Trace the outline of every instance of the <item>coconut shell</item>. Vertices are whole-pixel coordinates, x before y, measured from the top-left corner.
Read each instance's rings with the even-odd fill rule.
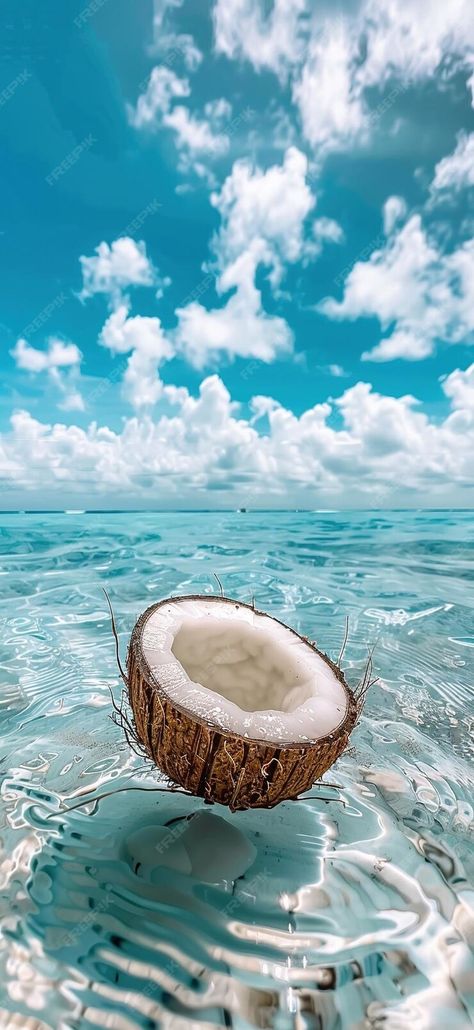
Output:
[[[346,714],[341,724],[331,733],[312,742],[283,743],[245,737],[204,720],[169,698],[145,659],[142,646],[143,629],[150,615],[159,608],[172,602],[191,600],[236,604],[236,600],[209,595],[188,595],[165,599],[149,607],[138,620],[133,631],[127,656],[128,689],[137,737],[148,755],[168,778],[196,796],[227,806],[233,811],[251,808],[270,808],[287,799],[294,799],[307,790],[329,769],[345,749],[357,718],[357,702],[340,669],[310,641],[285,626],[288,631],[298,636],[326,662],[346,691],[348,702]],[[271,616],[239,601],[239,606],[250,609],[261,615]]]

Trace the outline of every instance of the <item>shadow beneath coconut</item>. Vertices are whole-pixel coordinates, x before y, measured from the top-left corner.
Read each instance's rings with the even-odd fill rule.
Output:
[[[205,1026],[263,1026],[279,1006],[279,993],[269,976],[262,976],[266,963],[288,963],[280,948],[286,937],[291,951],[292,918],[279,901],[287,888],[299,888],[304,860],[300,849],[297,868],[295,845],[306,821],[306,835],[311,837],[311,854],[307,851],[307,874],[317,866],[317,844],[323,850],[326,835],[322,822],[319,840],[315,838],[315,817],[301,806],[296,820],[296,806],[285,806],[286,855],[282,849],[283,809],[232,814],[219,806],[208,807],[199,799],[139,789],[118,792],[103,799],[90,815],[81,808],[45,820],[35,807],[34,820],[38,828],[50,830],[48,843],[34,861],[27,889],[33,908],[28,917],[29,929],[40,939],[44,953],[66,966],[72,980],[84,977],[84,986],[77,992],[82,1020],[91,1006],[108,1014],[109,1026],[120,1026],[118,1014],[133,1011],[135,1027],[194,1025],[193,1018]],[[259,946],[259,933],[267,940]]]
[[[425,848],[398,829],[390,806],[369,790],[345,786],[346,807],[303,800],[269,809],[232,814],[219,806],[207,807],[200,799],[139,787],[123,788],[90,807],[48,816],[36,803],[22,811],[47,842],[33,860],[27,890],[31,908],[26,920],[29,934],[41,945],[44,961],[54,961],[73,998],[74,1015],[67,1024],[76,1030],[103,1027],[138,1030],[226,1027],[322,1027],[335,1030],[369,1016],[375,1020],[406,991],[430,995],[429,969],[417,961],[421,946],[427,947],[435,931],[450,933],[454,900],[447,886],[447,862],[432,864]],[[442,988],[450,1025],[461,1027],[464,1014],[460,1000]],[[466,962],[459,941],[452,955]],[[464,965],[455,974],[462,988]],[[463,872],[456,862],[456,879]],[[438,975],[443,969],[440,952]]]

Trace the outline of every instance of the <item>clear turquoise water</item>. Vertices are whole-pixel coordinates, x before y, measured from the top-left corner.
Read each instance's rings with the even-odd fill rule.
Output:
[[[3,919],[0,940],[0,1027],[27,1030],[248,1027],[305,1028],[462,1028],[472,1025],[474,965],[473,863],[473,517],[467,512],[366,513],[328,513],[3,515],[1,519],[1,719],[0,892]],[[127,747],[110,717],[109,687],[120,693],[102,585],[111,593],[124,651],[136,617],[154,600],[173,593],[215,592],[214,571],[229,595],[256,603],[315,639],[337,658],[347,613],[351,621],[345,664],[349,681],[356,683],[369,644],[376,642],[375,663],[378,677],[349,750],[325,778],[340,787],[313,788],[309,796],[267,812],[230,813],[180,795],[157,792],[158,775]]]

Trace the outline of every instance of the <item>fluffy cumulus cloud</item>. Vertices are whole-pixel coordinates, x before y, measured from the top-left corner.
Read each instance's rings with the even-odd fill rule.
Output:
[[[335,220],[331,218],[323,216],[316,219],[313,224],[313,234],[316,241],[320,244],[328,243],[339,244],[343,243],[345,239],[344,231],[341,225]]]
[[[29,372],[35,373],[79,365],[82,357],[81,353],[75,344],[52,337],[49,341],[47,349],[41,350],[29,345],[27,341],[21,338],[17,342],[12,353],[18,368]]]
[[[456,191],[466,187],[474,186],[474,133],[461,133],[458,139],[456,147],[453,153],[443,158],[436,166],[431,189],[432,194]]]
[[[259,266],[267,269],[271,286],[276,292],[282,279],[286,264],[308,259],[314,252],[306,239],[305,222],[316,201],[306,181],[307,159],[297,148],[288,148],[281,165],[274,165],[264,171],[247,160],[236,162],[220,191],[213,194],[211,200],[221,217],[221,225],[213,240],[217,292],[222,295],[232,292],[230,298],[220,307],[208,310],[196,301],[178,310],[179,323],[176,336],[180,349],[198,366],[220,351],[230,355],[252,356],[267,361],[292,347],[292,333],[283,318],[267,314],[263,309],[261,295],[255,284],[255,277]]]
[[[34,348],[24,338],[19,338],[11,352],[13,358],[18,369],[34,375],[46,372],[59,391],[61,396],[59,407],[65,410],[84,410],[83,398],[77,387],[78,370],[83,356],[76,344],[53,337],[49,337],[47,349]]]
[[[265,247],[257,244],[248,248],[233,264],[229,265],[218,281],[218,291],[224,293],[233,290],[232,295],[221,307],[208,310],[196,300],[176,311],[180,324],[175,335],[178,349],[197,367],[202,367],[222,353],[232,357],[247,357],[269,362],[278,356],[291,350],[293,338],[290,328],[282,317],[267,314],[262,306],[261,295],[254,282],[256,269],[260,261],[272,259]]]
[[[161,362],[170,358],[175,350],[200,368],[222,355],[254,358],[268,362],[292,350],[293,334],[283,318],[264,309],[260,290],[255,286],[258,268],[266,269],[272,289],[277,293],[287,264],[311,259],[325,241],[340,242],[342,231],[335,221],[322,218],[313,226],[313,235],[306,232],[306,221],[315,206],[315,199],[306,181],[307,159],[298,149],[289,147],[281,165],[274,165],[264,171],[247,160],[236,162],[220,191],[212,193],[211,202],[220,214],[221,225],[212,242],[216,292],[224,298],[222,304],[209,310],[196,299],[177,309],[178,325],[174,332],[164,333],[158,318],[129,318],[126,305],[119,304],[102,331],[101,343],[116,352],[131,352],[125,375],[125,397],[137,407],[155,403],[161,395],[162,386],[157,371]],[[134,280],[131,273],[132,262],[125,263],[125,271],[115,258],[116,244],[110,248],[103,244],[97,250],[97,258],[81,259],[84,276],[84,296],[101,291],[114,297]],[[150,276],[145,250],[135,249],[136,267],[135,283],[145,285]]]
[[[159,127],[163,116],[168,114],[175,99],[190,96],[189,80],[181,78],[171,69],[165,66],[157,66],[152,70],[144,93],[140,95],[134,108],[130,105],[128,109],[130,122],[136,129],[153,129]]]
[[[354,13],[343,18],[337,16],[329,18],[321,29],[319,16],[315,14],[306,60],[295,76],[294,95],[300,109],[303,129],[310,143],[328,150],[345,149],[355,141],[364,142],[370,137],[384,113],[395,105],[402,90],[430,79],[442,69],[445,78],[464,65],[469,69],[474,45],[474,11],[470,0],[455,0],[448,4],[441,0],[431,0],[428,16],[425,0],[367,0],[354,6]],[[379,98],[369,100],[367,90],[379,89]],[[336,70],[334,81],[331,75],[332,61]]]
[[[364,86],[377,85],[395,77],[400,77],[406,82],[420,82],[431,77],[445,64],[445,74],[451,74],[461,66],[470,67],[474,45],[474,11],[470,0],[451,0],[450,4],[441,0],[430,0],[429,12],[424,0],[367,0],[361,7],[358,19],[359,32],[366,37],[366,57],[356,75]],[[450,61],[453,56],[457,62]]]
[[[135,107],[129,105],[128,112],[130,123],[137,129],[155,131],[164,127],[173,131],[177,148],[180,153],[180,171],[192,169],[200,175],[207,178],[208,172],[206,160],[221,156],[226,153],[229,147],[229,138],[224,129],[231,119],[232,111],[231,105],[223,98],[208,102],[205,106],[203,116],[196,116],[185,104],[175,102],[190,95],[191,91],[188,79],[179,77],[173,70],[165,66],[157,66],[152,71],[145,92],[139,96]]]
[[[129,354],[123,378],[124,396],[137,409],[153,406],[162,397],[163,387],[158,370],[162,363],[173,357],[173,349],[161,326],[159,318],[142,316],[128,317],[128,308],[121,304],[109,317],[102,330],[100,337],[100,343],[114,354]]]
[[[386,397],[375,392],[368,383],[359,382],[334,401],[316,405],[298,417],[269,397],[254,398],[252,418],[243,418],[220,378],[215,375],[203,380],[197,399],[185,389],[166,388],[176,413],[153,420],[149,417],[127,419],[120,434],[93,423],[86,429],[58,424],[41,424],[25,412],[17,412],[11,419],[11,429],[0,439],[1,465],[8,487],[33,491],[38,488],[91,497],[133,494],[135,502],[155,498],[172,503],[184,497],[213,496],[257,505],[264,498],[273,498],[277,504],[302,496],[307,504],[325,500],[359,503],[376,507],[429,497],[431,502],[447,494],[461,503],[472,485],[474,442],[474,364],[465,371],[457,370],[443,380],[442,388],[452,407],[443,422],[430,421],[413,397]],[[268,431],[258,433],[258,419],[265,417]],[[333,412],[339,411],[340,425],[334,428]],[[36,458],[32,469],[30,459],[33,450]],[[399,476],[403,467],[403,486]]]
[[[266,5],[260,0],[217,0],[214,7],[215,42],[217,51],[232,59],[246,58],[259,70],[265,68],[270,69],[280,75],[285,76],[289,67],[299,61],[303,54],[307,8],[306,0],[275,0],[269,13],[265,12]]]
[[[407,206],[405,201],[402,197],[396,196],[392,196],[387,199],[384,205],[383,215],[384,231],[386,235],[389,235],[400,221],[404,220],[407,213]]]
[[[320,32],[314,35],[309,42],[307,57],[300,74],[294,81],[293,98],[299,108],[304,136],[320,155],[328,150],[350,145],[354,141],[367,135],[367,115],[361,91],[354,80],[352,68],[355,57],[354,42],[349,26],[342,20],[334,21],[328,20]]]
[[[182,105],[176,105],[163,120],[163,124],[175,131],[177,147],[182,151],[181,170],[191,166],[200,174],[204,175],[206,169],[199,159],[213,156],[217,157],[226,153],[229,147],[229,137],[223,132],[216,131],[221,124],[225,122],[227,116],[224,112],[227,103],[223,100],[221,106],[209,107],[209,115],[208,119],[197,118],[190,113],[189,109]],[[228,112],[228,118],[232,113],[229,105]],[[215,110],[222,113],[215,114]]]
[[[263,0],[216,0],[214,10],[215,44],[217,51],[232,59],[247,59],[258,72],[264,67],[290,80],[304,135],[319,157],[332,150],[340,150],[367,140],[385,111],[394,104],[401,91],[414,84],[428,80],[440,71],[444,80],[463,67],[470,75],[474,48],[474,10],[471,0],[430,0],[428,13],[425,0],[357,0],[344,8],[316,5],[309,0],[277,0],[271,7]],[[369,93],[375,88],[380,96]],[[389,93],[382,101],[382,92]]]
[[[274,270],[279,277],[282,261],[293,262],[305,257],[304,223],[307,216],[315,205],[315,199],[306,180],[308,168],[306,156],[295,147],[289,147],[286,152],[281,165],[276,164],[264,171],[244,159],[235,163],[220,192],[211,195],[211,201],[221,215],[222,225],[215,239],[215,248],[222,267],[235,259],[257,240],[265,241],[271,249]]]
[[[446,396],[450,398],[453,409],[462,413],[474,413],[474,364],[473,364],[464,372],[457,369],[443,378],[443,389]]]
[[[123,368],[123,396],[137,409],[153,406],[162,395],[163,387],[158,370],[161,364],[173,356],[174,348],[162,329],[159,317],[129,317],[129,301],[124,292],[131,286],[158,287],[156,297],[161,298],[163,288],[171,283],[169,278],[161,279],[146,253],[145,244],[123,236],[110,245],[105,242],[100,243],[93,257],[80,257],[83,279],[83,288],[79,296],[83,301],[99,293],[106,296],[112,311],[101,332],[98,342],[115,354],[130,354]]]
[[[89,257],[85,256],[80,257],[83,280],[83,286],[80,296],[84,301],[96,294],[106,294],[114,304],[119,301],[124,291],[131,286],[152,286],[156,279],[156,272],[150,260],[147,256],[145,244],[128,237],[122,237],[109,244],[103,241],[97,246],[95,255]]]
[[[412,215],[401,227],[393,218],[394,207],[386,203],[385,224],[390,230],[385,245],[371,254],[368,260],[356,262],[346,280],[342,301],[327,297],[319,306],[319,310],[332,319],[377,318],[386,333],[373,350],[364,354],[362,358],[379,361],[387,361],[399,358],[414,360],[425,358],[433,352],[438,341],[450,343],[472,342],[474,330],[474,240],[468,240],[449,253],[443,253],[436,242],[430,239],[419,214]]]
[[[471,93],[472,102],[472,106],[474,109],[474,71],[473,71],[468,80],[467,85]]]
[[[154,35],[154,41],[153,52],[165,58],[169,65],[182,62],[189,71],[195,71],[201,62],[203,56],[196,44],[194,39],[190,34],[178,33],[169,24],[170,20],[169,16],[173,10],[182,6],[183,0],[154,0],[154,17],[153,21]]]

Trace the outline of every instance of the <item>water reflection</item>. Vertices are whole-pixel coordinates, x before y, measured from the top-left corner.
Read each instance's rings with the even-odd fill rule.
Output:
[[[464,518],[447,514],[441,537],[439,518],[387,515],[375,521],[364,515],[253,516],[249,512],[236,558],[234,517],[219,515],[220,573],[229,592],[244,600],[255,591],[259,603],[338,652],[346,611],[352,624],[347,654],[348,676],[356,679],[368,643],[377,638],[378,683],[350,748],[327,778],[341,785],[271,810],[236,813],[182,795],[156,791],[157,775],[125,746],[111,720],[108,687],[119,689],[100,584],[113,582],[114,602],[124,643],[137,614],[157,595],[209,587],[215,565],[216,522],[165,516],[135,516],[132,527],[124,516],[70,518],[65,522],[12,523],[5,531],[2,670],[5,682],[0,709],[4,774],[0,812],[0,896],[5,909],[0,950],[0,1027],[10,1030],[72,1030],[214,1027],[341,1030],[469,1027],[474,973],[472,751],[471,611],[465,587],[470,555]]]

